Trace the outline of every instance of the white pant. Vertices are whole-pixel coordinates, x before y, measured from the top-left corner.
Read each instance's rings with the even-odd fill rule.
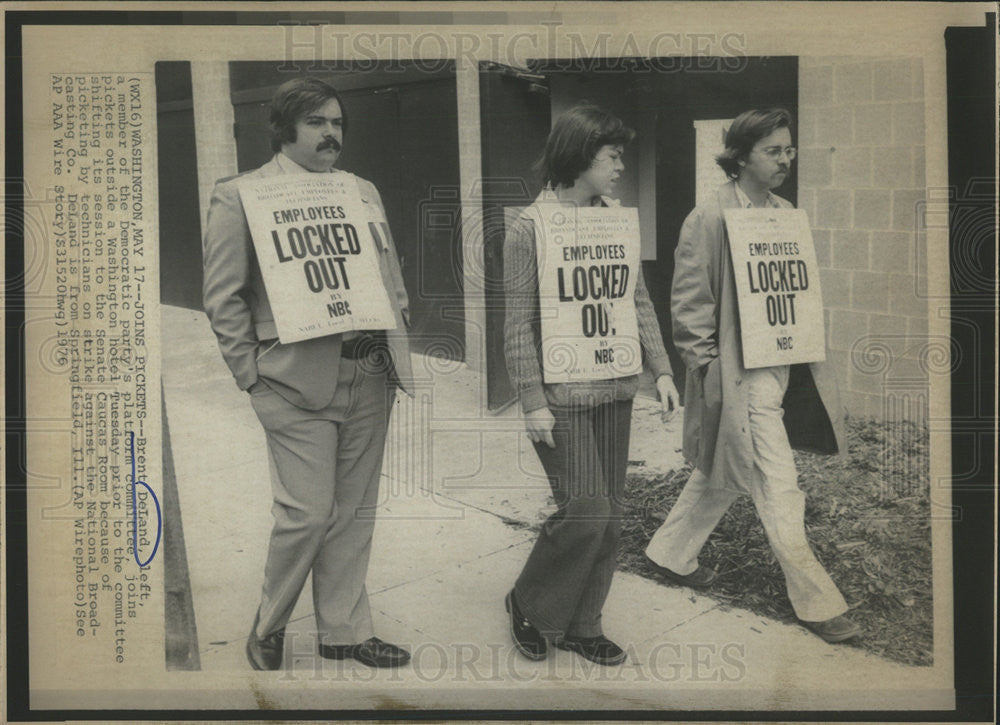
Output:
[[[847,612],[847,604],[838,589],[813,553],[806,537],[804,523],[805,496],[798,486],[794,460],[782,419],[782,401],[788,382],[788,366],[747,370],[744,380],[748,393],[749,427],[754,449],[754,470],[748,488],[774,553],[784,573],[789,598],[798,618],[807,621],[823,621]],[[697,569],[699,552],[723,515],[740,494],[709,484],[708,478],[696,468],[666,520],[650,541],[646,553],[652,561],[679,574],[689,574]]]

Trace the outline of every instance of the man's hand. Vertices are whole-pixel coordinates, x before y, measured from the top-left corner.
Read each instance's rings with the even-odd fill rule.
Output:
[[[543,442],[551,448],[555,448],[555,443],[552,435],[552,431],[555,423],[555,418],[547,407],[544,407],[525,414],[525,426],[529,439],[533,442]]]
[[[672,376],[663,374],[656,379],[656,385],[660,396],[662,408],[661,413],[661,421],[665,423],[672,419],[676,412],[679,404],[678,397],[673,381]]]

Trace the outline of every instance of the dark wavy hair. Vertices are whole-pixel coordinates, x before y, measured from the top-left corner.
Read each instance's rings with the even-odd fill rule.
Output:
[[[598,151],[605,145],[625,145],[634,138],[635,132],[611,113],[591,103],[581,103],[562,114],[553,126],[548,137],[543,155],[537,164],[545,185],[572,186],[581,173],[590,167]]]
[[[279,151],[283,143],[294,143],[297,137],[296,123],[331,99],[337,100],[340,105],[343,117],[342,128],[345,135],[347,131],[347,113],[342,100],[336,89],[328,83],[315,77],[303,76],[285,82],[276,91],[271,101],[270,120],[272,150]]]
[[[733,121],[726,133],[725,140],[725,150],[716,157],[716,161],[730,179],[738,178],[740,170],[739,162],[745,159],[759,140],[769,135],[778,129],[791,127],[791,114],[783,108],[752,109],[742,113]]]

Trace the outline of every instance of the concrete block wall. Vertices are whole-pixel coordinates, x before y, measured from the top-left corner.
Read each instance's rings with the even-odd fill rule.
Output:
[[[842,399],[850,414],[882,419],[903,417],[926,420],[928,343],[927,330],[928,313],[925,236],[922,212],[925,198],[923,69],[921,59],[852,57],[804,57],[800,58],[798,144],[799,205],[810,214],[821,272],[829,350],[838,372]]]
[[[237,156],[235,139],[233,135],[234,115],[230,94],[230,78],[228,61],[192,61],[191,66],[193,99],[201,223],[204,231],[211,192],[216,180],[237,174]]]

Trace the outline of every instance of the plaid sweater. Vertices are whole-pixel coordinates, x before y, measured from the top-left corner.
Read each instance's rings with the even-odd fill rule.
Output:
[[[503,250],[504,260],[505,320],[505,354],[508,372],[519,395],[523,412],[527,413],[548,406],[564,407],[573,406],[591,407],[616,400],[627,400],[635,397],[639,384],[637,375],[601,380],[544,384],[542,375],[540,316],[534,222],[520,215],[508,228]],[[672,372],[663,343],[659,325],[645,285],[640,266],[634,296],[640,341],[645,361],[655,378]]]

